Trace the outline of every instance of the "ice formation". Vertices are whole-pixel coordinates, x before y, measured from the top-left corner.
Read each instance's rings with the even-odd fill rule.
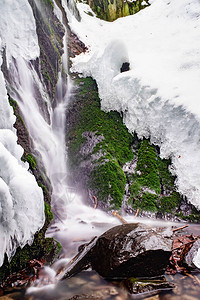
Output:
[[[13,127],[15,120],[12,109],[9,104],[8,99],[5,80],[2,71],[0,71],[0,111],[1,115],[0,122],[0,267],[3,263],[5,252],[9,259],[13,256],[18,246],[23,247],[27,242],[31,244],[35,232],[43,226],[44,222],[44,206],[42,190],[38,186],[34,177],[28,170],[28,164],[21,161],[23,150],[17,143],[16,131]],[[18,1],[12,0],[2,0],[1,5],[0,32],[0,67],[2,64],[2,56],[4,51],[6,57],[8,70],[13,59],[17,61],[19,57],[29,60],[34,59],[39,55],[39,48],[37,42],[37,38],[34,20],[31,9],[27,1],[23,0]]]
[[[136,132],[139,137],[150,137],[152,143],[160,146],[162,158],[172,158],[171,172],[177,176],[176,184],[179,192],[187,197],[195,205],[200,209],[200,157],[199,153],[200,145],[200,108],[199,103],[200,87],[199,83],[200,75],[200,8],[198,0],[175,0],[152,0],[150,6],[134,15],[119,19],[111,23],[103,21],[91,16],[86,13],[91,9],[85,4],[79,2],[78,6],[82,19],[81,23],[69,15],[70,25],[72,29],[88,47],[88,52],[76,57],[73,62],[73,71],[77,71],[86,76],[91,76],[97,81],[102,108],[107,111],[116,110],[123,112],[124,121],[131,133]],[[130,62],[130,71],[119,73],[122,62]]]

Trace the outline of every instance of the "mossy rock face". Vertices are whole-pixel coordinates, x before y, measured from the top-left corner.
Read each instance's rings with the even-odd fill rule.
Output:
[[[135,210],[138,209],[143,212],[151,212],[160,217],[168,216],[169,218],[186,220],[196,222],[200,219],[200,213],[179,194],[175,185],[176,178],[170,173],[169,168],[171,161],[166,159],[161,159],[159,155],[159,149],[153,145],[146,139],[145,139],[141,141],[140,140],[138,145],[135,149],[136,163],[135,168],[132,173],[127,174],[129,184],[128,197],[128,204],[132,206]]]
[[[142,140],[138,153],[138,157],[136,170],[137,174],[138,180],[141,186],[148,187],[152,190],[159,194],[161,190],[160,185],[159,173],[157,159],[157,155],[155,150],[153,146],[151,145],[150,144],[148,140],[144,140],[143,142]]]
[[[100,101],[95,81],[90,78],[76,78],[75,83],[77,87],[74,98],[69,108],[67,119],[67,141],[69,160],[69,166],[72,172],[72,176],[75,180],[75,184],[81,183],[90,188],[93,194],[97,196],[100,201],[109,203],[109,208],[120,208],[123,199],[126,180],[122,167],[126,161],[130,161],[133,157],[133,153],[131,147],[133,142],[133,138],[123,123],[120,114],[112,111],[108,113],[103,112],[100,107]]]
[[[175,210],[181,202],[181,196],[176,192],[175,183],[175,179],[169,171],[170,160],[165,160],[160,158],[156,147],[150,144],[149,140],[145,139],[139,143],[139,148],[137,154],[137,164],[135,170],[133,174],[129,175],[129,179],[130,183],[129,190],[130,196],[129,203],[133,203],[132,204],[134,208],[139,208],[146,211],[156,212],[167,213],[175,212]]]
[[[87,2],[99,18],[100,18],[107,21],[113,21],[120,17],[122,17],[134,14],[138,12],[142,9],[150,5],[148,0],[143,1],[143,0],[130,1],[118,0],[88,0]]]
[[[104,164],[101,164],[95,167],[91,173],[90,176],[89,184],[88,184],[90,188],[95,190],[99,200],[101,201],[105,201],[105,198],[109,203],[109,207],[110,209],[114,207],[116,209],[120,209],[122,204],[122,200],[124,195],[124,191],[126,182],[126,177],[122,169],[116,161],[109,161]]]
[[[38,71],[39,75],[42,74],[43,79],[51,99],[55,96],[55,89],[58,78],[58,73],[61,68],[61,56],[63,53],[63,43],[64,29],[62,25],[57,18],[53,11],[54,6],[52,0],[29,0],[30,5],[31,5],[36,23],[36,28],[40,50],[40,56],[39,61],[34,62],[35,69]]]

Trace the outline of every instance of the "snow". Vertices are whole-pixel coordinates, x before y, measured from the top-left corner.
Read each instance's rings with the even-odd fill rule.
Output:
[[[88,47],[88,51],[74,58],[72,70],[79,72],[86,76],[91,76],[97,81],[102,108],[106,111],[113,110],[123,111],[124,121],[130,132],[136,132],[139,137],[150,137],[152,143],[160,146],[162,158],[172,158],[171,172],[177,176],[176,184],[179,192],[187,197],[195,205],[200,209],[200,157],[199,152],[200,142],[200,107],[199,103],[200,87],[199,81],[200,77],[200,8],[198,0],[152,0],[150,6],[134,15],[119,19],[111,23],[100,20],[87,14],[90,9],[86,4],[77,3],[82,19],[79,23],[67,10],[71,28]],[[126,61],[130,62],[130,71],[120,73],[121,64]]]
[[[28,60],[33,59],[39,56],[40,51],[39,49],[37,36],[35,28],[35,20],[33,16],[32,10],[28,2],[29,1],[21,0],[16,1],[14,0],[1,0],[1,9],[0,30],[0,34],[4,47],[6,44],[6,52],[7,66],[11,62],[12,58],[22,57]]]
[[[193,259],[193,262],[196,267],[200,269],[200,248],[199,248],[196,253],[196,254]]]
[[[22,247],[26,244],[32,242],[35,232],[43,226],[44,222],[44,206],[42,190],[38,186],[34,177],[28,170],[28,163],[22,163],[21,158],[24,151],[17,143],[16,131],[13,127],[16,118],[13,114],[13,110],[9,104],[8,99],[5,79],[1,70],[0,73],[0,112],[1,116],[0,121],[0,267],[3,263],[5,252],[9,259],[14,255],[17,247]],[[25,0],[21,1],[7,0],[1,3],[0,36],[0,53],[3,54],[3,49],[5,49],[8,69],[14,57],[16,60],[20,57],[26,59],[33,59],[39,54],[39,50],[33,17],[31,9]],[[0,55],[0,68],[2,64],[2,55]]]

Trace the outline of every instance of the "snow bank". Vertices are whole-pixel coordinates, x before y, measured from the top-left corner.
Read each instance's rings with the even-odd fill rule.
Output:
[[[75,18],[70,16],[70,27],[88,47],[89,51],[76,57],[73,61],[73,71],[82,72],[84,76],[91,76],[97,81],[102,108],[107,111],[112,110],[122,111],[125,123],[131,132],[136,131],[139,137],[150,137],[152,142],[161,147],[161,157],[165,158],[172,157],[172,171],[177,177],[176,183],[180,193],[187,196],[191,202],[200,208],[200,157],[199,153],[200,145],[200,107],[199,103],[200,87],[200,8],[198,0],[175,0],[153,0],[151,5],[135,15],[122,18],[110,23],[98,19],[87,14],[90,9],[86,4],[78,4],[82,20],[79,24]],[[130,71],[120,73],[121,62],[130,61]]]
[[[43,226],[44,222],[44,206],[42,190],[39,188],[33,175],[28,172],[28,164],[21,161],[23,150],[17,143],[16,131],[13,127],[15,120],[12,109],[8,103],[8,99],[5,80],[2,71],[0,71],[0,112],[1,116],[0,121],[0,267],[3,263],[5,252],[9,259],[13,256],[18,246],[23,247],[27,242],[31,243],[33,239],[35,232]],[[0,48],[1,54],[5,48],[8,69],[12,59],[13,58],[23,57],[25,59],[34,59],[39,53],[39,48],[37,44],[37,39],[34,22],[30,6],[24,1],[5,0],[1,5],[0,32]],[[2,64],[2,58],[0,55],[0,68]]]
[[[7,66],[11,62],[12,58],[22,57],[28,60],[34,59],[39,56],[40,51],[39,49],[37,36],[35,26],[35,20],[33,16],[32,10],[28,2],[29,1],[21,0],[16,1],[14,0],[1,0],[1,8],[0,31],[0,35],[2,39],[3,44],[6,45],[6,50]]]

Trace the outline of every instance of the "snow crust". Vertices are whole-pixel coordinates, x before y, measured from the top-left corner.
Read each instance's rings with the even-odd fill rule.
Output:
[[[1,0],[1,8],[0,31],[0,37],[1,35],[3,45],[6,46],[6,56],[8,66],[12,58],[22,57],[28,60],[37,58],[40,52],[38,44],[37,34],[36,33],[35,20],[33,16],[32,10],[28,2],[24,0]]]
[[[106,111],[115,110],[123,112],[124,121],[130,132],[136,132],[140,138],[145,137],[150,137],[152,143],[160,146],[162,158],[172,158],[171,172],[178,177],[176,182],[179,192],[187,197],[195,205],[200,208],[200,112],[200,83],[200,8],[198,0],[152,0],[150,6],[134,15],[119,19],[111,23],[100,20],[87,14],[91,9],[85,4],[81,3],[77,4],[83,21],[79,22],[74,18],[69,16],[71,28],[88,47],[88,51],[76,57],[73,61],[72,70],[82,73],[86,76],[91,76],[97,81],[102,108]],[[130,71],[120,73],[120,68],[123,62],[130,62]]]
[[[17,247],[22,247],[26,244],[32,242],[35,232],[43,226],[44,222],[44,206],[42,190],[38,186],[34,177],[28,170],[28,163],[24,163],[20,160],[23,154],[23,149],[17,143],[16,130],[12,127],[16,120],[11,107],[8,102],[6,83],[2,71],[0,71],[0,112],[1,116],[0,121],[0,267],[3,263],[5,252],[9,259],[14,255]],[[36,58],[39,54],[39,48],[38,46],[34,20],[31,9],[27,1],[23,0],[18,1],[12,0],[1,0],[1,7],[0,30],[0,68],[3,61],[2,56],[4,51],[6,55],[8,70],[14,57],[16,61],[20,57],[27,60]]]
[[[197,252],[193,260],[194,265],[198,268],[200,269],[200,247],[197,251]]]

